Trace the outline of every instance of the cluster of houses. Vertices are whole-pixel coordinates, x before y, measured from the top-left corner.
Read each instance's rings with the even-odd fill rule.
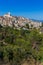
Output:
[[[35,28],[33,27],[38,28],[42,26],[42,22],[35,22],[34,20],[34,22],[31,20],[27,19],[23,17],[11,16],[10,12],[4,15],[5,16],[0,16],[0,23],[2,26],[6,26],[7,25],[12,27],[13,26],[18,27],[16,28],[21,27],[25,27],[26,24],[28,24],[31,29],[31,27]]]

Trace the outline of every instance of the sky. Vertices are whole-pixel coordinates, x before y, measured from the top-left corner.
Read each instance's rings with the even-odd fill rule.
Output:
[[[12,15],[17,16],[21,16],[32,19],[43,20],[43,0],[0,0],[0,16],[5,14],[9,12],[11,12]]]

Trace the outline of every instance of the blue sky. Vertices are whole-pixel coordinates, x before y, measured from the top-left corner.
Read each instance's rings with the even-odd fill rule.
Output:
[[[8,12],[11,12],[12,15],[18,16],[22,16],[28,18],[40,20],[43,20],[43,0],[0,0],[0,15],[3,15]]]

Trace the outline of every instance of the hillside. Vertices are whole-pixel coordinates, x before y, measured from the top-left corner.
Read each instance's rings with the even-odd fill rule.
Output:
[[[40,34],[39,31],[40,30],[34,29],[29,30],[31,29],[28,30],[20,29],[21,30],[15,29],[13,28],[8,26],[4,27],[0,26],[0,65],[4,65],[2,64],[7,65],[41,65],[39,64],[43,65],[43,64],[41,64],[43,61],[43,33]]]
[[[29,20],[25,18],[12,16],[9,14],[8,13],[6,18],[6,15],[5,15],[1,17],[0,18],[0,65],[43,65],[43,33],[40,34],[40,31],[43,27],[40,27],[40,22],[34,22],[31,20]],[[31,21],[32,25],[30,23]],[[32,26],[29,26],[30,25]]]

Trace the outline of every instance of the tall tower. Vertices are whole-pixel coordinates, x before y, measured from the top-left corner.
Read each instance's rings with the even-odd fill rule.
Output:
[[[8,15],[11,15],[10,11],[9,13],[8,11]]]

